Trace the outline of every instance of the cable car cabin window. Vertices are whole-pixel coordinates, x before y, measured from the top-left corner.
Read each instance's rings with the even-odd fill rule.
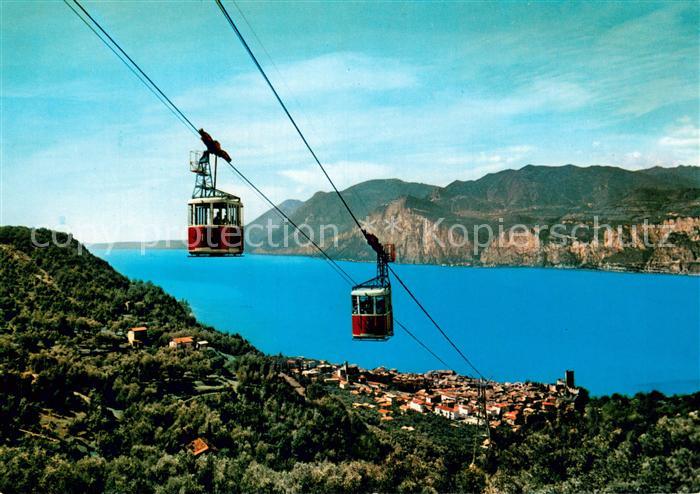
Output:
[[[192,223],[190,224],[199,225],[205,225],[209,224],[209,206],[206,204],[197,204],[193,206],[193,213],[190,215]]]
[[[234,225],[239,225],[240,223],[239,219],[238,208],[237,206],[233,204],[229,204],[228,207],[228,213],[227,217],[229,218],[229,223],[227,224]]]
[[[230,216],[228,210],[228,205],[225,203],[215,203],[213,206],[213,225],[226,225],[230,224]]]
[[[372,297],[366,296],[359,296],[359,308],[360,314],[374,314],[374,309]]]
[[[352,314],[359,314],[359,297],[357,296],[352,296]]]
[[[375,314],[385,314],[387,311],[387,306],[386,301],[384,296],[376,296],[378,297],[374,297],[375,301]]]

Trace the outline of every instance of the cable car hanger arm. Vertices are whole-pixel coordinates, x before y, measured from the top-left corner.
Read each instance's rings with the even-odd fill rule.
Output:
[[[210,134],[206,132],[202,127],[198,131],[199,135],[207,150],[206,152],[221,158],[228,163],[231,164],[231,158],[229,154],[224,150],[223,150],[219,141],[213,139]]]

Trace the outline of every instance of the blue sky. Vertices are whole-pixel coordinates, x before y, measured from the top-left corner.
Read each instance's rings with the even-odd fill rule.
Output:
[[[658,165],[699,164],[699,8],[697,3],[609,2],[237,2],[251,25],[245,23],[232,1],[225,3],[332,176],[344,187],[366,179],[393,177],[442,185],[528,164],[615,165],[635,169]],[[2,170],[0,223],[68,228],[85,241],[96,241],[183,237],[186,204],[194,183],[187,164],[189,151],[202,146],[93,35],[61,1],[2,2],[1,37]],[[86,6],[192,121],[219,139],[243,171],[275,200],[304,199],[328,186],[212,1],[198,0],[186,2],[85,2]],[[260,199],[228,172],[220,178],[220,187],[243,196],[249,221],[266,209]]]

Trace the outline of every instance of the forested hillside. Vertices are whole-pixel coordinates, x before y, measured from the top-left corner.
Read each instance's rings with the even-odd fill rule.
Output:
[[[655,393],[628,398],[618,396],[581,402],[578,411],[521,428],[517,434],[506,428],[492,431],[492,447],[486,450],[474,441],[474,429],[434,416],[416,417],[409,431],[349,409],[341,391],[303,382],[307,392],[302,396],[280,376],[285,358],[263,356],[238,335],[227,335],[198,323],[185,303],[174,299],[152,284],[126,279],[65,235],[39,229],[35,239],[46,247],[35,247],[27,227],[0,227],[0,259],[0,492],[5,494],[30,492],[59,493],[341,492],[511,492],[528,491],[575,492],[601,490],[623,492],[698,491],[700,487],[700,395],[668,397]],[[134,347],[127,343],[128,329],[146,326],[148,335]],[[192,337],[194,342],[209,342],[188,349],[168,348],[174,337]]]

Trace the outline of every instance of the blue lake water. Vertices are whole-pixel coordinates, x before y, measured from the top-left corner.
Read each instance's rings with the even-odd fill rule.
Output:
[[[552,383],[568,369],[575,369],[577,384],[587,387],[595,395],[618,393],[628,394],[655,389],[668,394],[700,391],[700,277],[523,268],[489,269],[410,265],[395,265],[397,271],[482,373],[499,381],[533,380]],[[267,354],[303,355],[338,362],[348,361],[371,369],[380,365],[405,371],[422,371],[444,367],[399,328],[389,342],[357,342],[350,339],[350,288],[324,260],[310,258],[247,255],[240,258],[190,258],[179,250],[150,250],[143,255],[137,250],[94,251],[128,277],[153,281],[175,297],[189,302],[199,320],[225,331],[238,332]],[[473,374],[396,283],[393,300],[396,316],[458,372]],[[343,266],[357,281],[373,277],[374,268],[372,264],[343,262]]]

